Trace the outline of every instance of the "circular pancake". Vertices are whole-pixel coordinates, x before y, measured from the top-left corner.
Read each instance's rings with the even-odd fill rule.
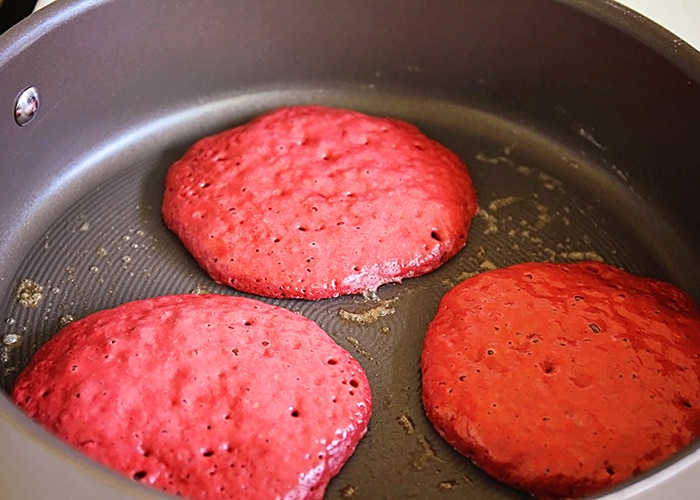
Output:
[[[279,108],[246,124],[200,140],[169,168],[166,178],[162,212],[165,223],[215,281],[246,292],[272,297],[316,299],[362,292],[435,270],[466,244],[469,227],[478,205],[466,165],[451,151],[425,136],[414,126],[399,120],[373,117],[356,112],[315,106]]]
[[[427,332],[421,359],[423,403],[428,417],[445,440],[495,478],[541,497],[574,497],[596,492],[649,470],[695,440],[700,430],[700,311],[689,296],[670,284],[633,275],[599,262],[583,262],[571,264],[527,263],[482,273],[466,280],[446,294]]]
[[[289,311],[246,298],[211,295],[181,295],[141,300],[92,314],[65,327],[36,353],[30,364],[20,375],[10,395],[17,405],[47,429],[97,461],[137,481],[188,498],[322,498],[328,482],[340,470],[367,429],[372,404],[369,383],[360,365],[312,321]]]

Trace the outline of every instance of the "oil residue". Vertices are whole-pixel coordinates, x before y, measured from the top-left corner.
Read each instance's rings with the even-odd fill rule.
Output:
[[[213,293],[206,286],[201,284],[197,284],[196,286],[189,291],[189,293],[193,294],[204,295]]]
[[[368,350],[363,347],[359,340],[354,337],[350,336],[346,336],[345,339],[355,348],[356,352],[369,360],[369,361],[376,362],[374,358]]]
[[[40,304],[44,297],[44,287],[40,284],[29,279],[22,279],[17,289],[16,298],[18,304],[25,308],[35,308]]]
[[[10,353],[21,345],[23,341],[23,337],[16,333],[8,333],[3,336],[0,345],[0,362],[5,363],[9,362],[10,357]]]
[[[390,300],[384,301],[378,305],[360,312],[351,312],[344,309],[339,309],[338,314],[342,319],[356,323],[363,326],[366,326],[375,322],[382,317],[390,315],[395,313],[395,309],[392,304],[398,299],[396,298]]]
[[[349,498],[353,496],[357,493],[358,489],[356,486],[352,485],[347,485],[340,490],[339,494],[340,498]]]
[[[73,315],[69,314],[65,314],[59,317],[59,328],[63,328],[74,321],[75,321],[75,319]]]
[[[415,425],[412,418],[405,414],[400,414],[397,420],[407,435],[412,435],[415,430]]]

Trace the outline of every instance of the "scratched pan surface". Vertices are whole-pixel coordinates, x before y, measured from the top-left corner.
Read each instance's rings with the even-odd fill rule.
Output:
[[[419,358],[425,330],[444,292],[474,273],[523,261],[603,260],[634,272],[671,281],[700,298],[700,217],[693,186],[700,182],[697,161],[700,58],[687,45],[670,43],[670,35],[605,3],[543,2],[534,7],[528,2],[403,3],[295,4],[280,2],[263,6],[212,1],[195,6],[126,1],[74,3],[50,7],[13,32],[0,47],[0,101],[12,101],[28,84],[38,87],[42,103],[36,119],[20,129],[10,117],[0,124],[0,207],[3,212],[0,275],[0,384],[6,392],[35,350],[69,320],[134,299],[193,291],[238,294],[211,281],[163,224],[159,212],[166,169],[195,140],[282,105],[316,103],[406,119],[460,155],[471,170],[481,209],[473,224],[466,248],[440,269],[424,277],[382,287],[374,294],[316,301],[262,299],[311,317],[364,365],[376,402],[369,433],[327,491],[327,498],[524,498],[521,494],[490,479],[441,440],[424,415],[420,400]],[[99,468],[33,426],[1,394],[0,403],[0,497],[30,498],[61,490],[66,498],[157,498],[157,494]],[[612,494],[621,497],[677,493],[693,485],[682,472],[697,467],[698,453],[693,445],[679,459]],[[27,72],[28,60],[45,63]]]

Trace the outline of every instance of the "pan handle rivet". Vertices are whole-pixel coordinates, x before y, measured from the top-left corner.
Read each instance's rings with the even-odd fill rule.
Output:
[[[24,126],[33,120],[37,114],[40,106],[40,99],[38,91],[35,87],[29,87],[20,93],[16,101],[15,106],[15,121],[20,126]]]

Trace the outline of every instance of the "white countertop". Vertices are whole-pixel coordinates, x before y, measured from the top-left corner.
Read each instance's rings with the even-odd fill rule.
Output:
[[[676,35],[700,51],[700,0],[616,0],[620,3],[646,16]]]

